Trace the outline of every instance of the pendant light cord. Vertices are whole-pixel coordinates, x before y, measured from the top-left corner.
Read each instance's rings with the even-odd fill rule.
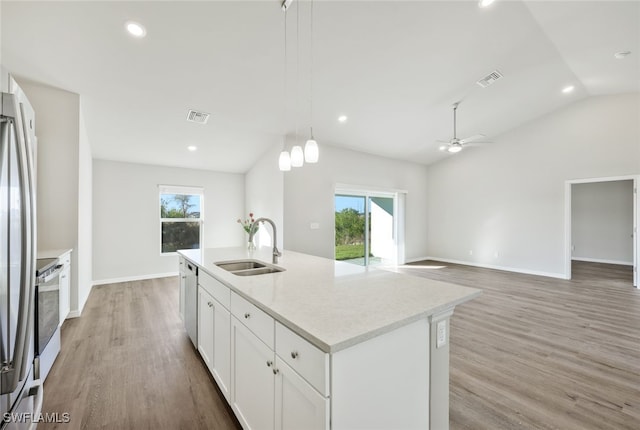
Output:
[[[299,83],[299,27],[299,15],[300,1],[298,1],[296,5],[296,81],[295,114],[295,139],[294,146],[298,145],[298,123],[299,111],[298,107]]]
[[[313,141],[313,78],[313,63],[314,59],[313,54],[313,8],[314,4],[313,0],[311,0],[310,9],[310,137]]]
[[[288,63],[287,50],[287,8],[284,11],[284,55],[283,80],[283,144],[283,150],[286,150],[287,118],[287,98],[288,94],[287,75],[287,67]]]

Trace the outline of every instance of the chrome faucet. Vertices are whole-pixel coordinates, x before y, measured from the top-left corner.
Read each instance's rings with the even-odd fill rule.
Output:
[[[277,248],[277,240],[276,225],[271,219],[267,218],[257,218],[252,224],[250,228],[249,242],[252,242],[255,235],[259,227],[259,223],[263,222],[267,222],[271,225],[273,232],[273,261],[272,259],[273,264],[278,264],[278,257],[282,256],[282,254]]]

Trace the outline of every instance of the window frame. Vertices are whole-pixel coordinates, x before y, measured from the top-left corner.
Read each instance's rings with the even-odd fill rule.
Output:
[[[158,233],[159,235],[158,240],[160,256],[172,256],[177,255],[177,251],[163,252],[163,241],[162,230],[164,223],[195,222],[199,223],[199,246],[202,247],[203,236],[204,232],[204,187],[190,186],[164,185],[158,185]],[[171,194],[176,195],[192,195],[199,196],[200,202],[200,214],[199,218],[162,218],[162,196]]]

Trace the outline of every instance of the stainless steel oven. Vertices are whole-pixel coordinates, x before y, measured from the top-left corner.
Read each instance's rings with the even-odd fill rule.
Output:
[[[38,259],[36,275],[35,326],[35,348],[36,364],[35,368],[36,376],[44,381],[59,351],[60,345],[59,320],[59,306],[60,274],[63,267],[56,257],[52,259]]]

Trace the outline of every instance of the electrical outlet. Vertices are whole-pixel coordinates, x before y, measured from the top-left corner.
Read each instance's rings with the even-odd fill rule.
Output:
[[[473,250],[469,250],[468,252],[469,256],[472,256],[473,254]]]
[[[439,348],[445,345],[446,345],[447,331],[446,333],[447,322],[446,320],[442,320],[437,323],[436,328],[436,348]]]

